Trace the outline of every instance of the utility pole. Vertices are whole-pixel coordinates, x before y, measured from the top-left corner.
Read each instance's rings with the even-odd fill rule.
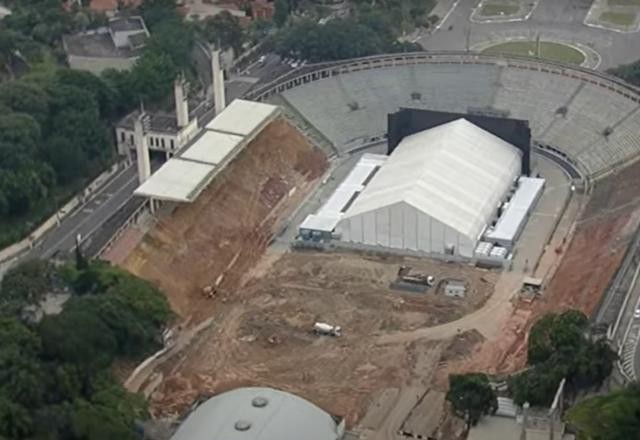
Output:
[[[469,52],[470,50],[470,40],[471,28],[468,28],[466,32],[466,52]]]

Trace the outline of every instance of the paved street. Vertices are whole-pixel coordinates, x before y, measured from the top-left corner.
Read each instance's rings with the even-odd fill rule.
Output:
[[[598,51],[602,57],[601,70],[640,58],[640,45],[637,44],[639,34],[622,34],[610,31],[588,27],[583,24],[591,2],[587,0],[541,0],[528,21],[508,23],[471,23],[469,18],[478,0],[461,0],[442,25],[439,31],[432,35],[424,37],[418,41],[426,50],[464,50],[475,45],[489,41],[499,41],[504,39],[525,37],[533,39],[539,34],[544,39],[581,43]]]
[[[84,238],[98,228],[121,206],[131,197],[132,193],[137,186],[137,171],[135,166],[131,166],[122,171],[93,195],[90,201],[63,219],[59,227],[53,229],[44,235],[44,239],[40,241],[28,255],[28,258],[50,258],[60,251],[64,252],[74,249],[76,236],[79,232]]]
[[[292,69],[289,65],[283,63],[280,57],[274,53],[265,54],[265,62],[261,63],[257,61],[249,65],[241,74],[231,75],[225,85],[227,102],[239,97],[247,91],[258,81],[267,82],[272,80]]]

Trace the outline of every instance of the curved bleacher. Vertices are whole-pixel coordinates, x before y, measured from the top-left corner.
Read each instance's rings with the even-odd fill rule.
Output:
[[[249,99],[266,100],[276,95],[331,141],[339,151],[349,151],[386,132],[388,114],[402,107],[410,107],[459,112],[466,112],[470,107],[506,110],[511,117],[529,120],[534,140],[538,145],[558,152],[578,167],[583,174],[592,178],[598,178],[640,157],[640,96],[634,87],[607,75],[581,68],[523,58],[505,58],[463,53],[421,53],[381,56],[305,67],[250,92]]]

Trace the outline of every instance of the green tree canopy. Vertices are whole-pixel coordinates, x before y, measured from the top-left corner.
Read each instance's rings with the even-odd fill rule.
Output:
[[[595,341],[590,338],[588,321],[585,315],[578,311],[571,310],[560,314],[547,314],[534,324],[530,332],[528,342],[528,362],[530,366],[527,370],[510,378],[509,385],[515,402],[521,405],[525,402],[535,405],[550,405],[561,380],[566,377],[568,388],[574,390],[598,386],[610,375],[616,355],[604,341]]]
[[[132,93],[140,100],[154,102],[158,102],[167,97],[170,93],[172,89],[174,81],[179,71],[177,67],[169,55],[155,52],[146,52],[143,56],[138,59],[131,72],[130,84]]]
[[[27,302],[37,301],[43,293],[58,289],[66,282],[72,282],[86,271],[92,269],[90,290],[68,300],[60,314],[46,316],[37,324],[26,324],[18,319],[19,314],[0,317],[0,439],[29,440],[86,440],[139,439],[135,422],[148,417],[146,403],[142,397],[127,392],[109,373],[112,361],[119,356],[139,358],[158,345],[164,325],[171,316],[166,300],[152,285],[132,275],[103,263],[91,263],[87,269],[76,270],[70,267],[58,273],[56,267],[44,262],[31,262],[22,265],[7,274],[0,285],[0,293],[23,299]]]
[[[25,306],[38,304],[51,289],[54,283],[54,269],[49,262],[40,260],[29,260],[13,268],[6,273],[0,284],[0,306],[5,313],[13,314],[17,314],[23,310]]]
[[[201,32],[207,41],[217,45],[224,50],[232,47],[236,54],[240,52],[244,38],[244,33],[238,18],[234,17],[227,10],[215,15],[215,16],[207,18],[202,26]]]
[[[626,81],[637,86],[640,86],[640,60],[628,64],[624,64],[607,70],[607,73],[617,76]]]
[[[39,324],[39,333],[42,340],[43,352],[46,357],[60,363],[69,363],[77,366],[85,373],[102,369],[110,365],[114,358],[117,350],[117,343],[114,336],[102,319],[84,306],[84,303],[74,304],[79,301],[73,297],[60,315],[45,316]]]
[[[491,387],[488,379],[485,374],[477,373],[471,373],[460,375],[450,375],[449,380],[449,390],[447,394],[446,399],[451,403],[455,413],[460,417],[464,419],[467,425],[467,429],[477,423],[483,415],[493,414],[497,409],[497,398],[495,393]]]
[[[276,25],[280,28],[284,26],[291,11],[291,7],[288,0],[275,0],[274,5],[274,11],[273,20]]]
[[[281,30],[276,36],[275,48],[277,53],[284,57],[290,57],[315,62],[338,60],[366,56],[382,53],[404,51],[408,49],[414,50],[413,45],[409,47],[398,42],[389,21],[379,15],[371,13],[362,15],[356,19],[351,18],[341,19],[333,19],[325,24],[320,24],[313,20],[307,19],[299,20]]]
[[[598,396],[587,399],[579,403],[567,412],[566,417],[568,423],[578,431],[579,438],[593,440],[625,440],[638,438],[640,430],[640,384],[632,383],[625,388],[602,396]]]
[[[49,114],[49,104],[50,98],[47,92],[37,85],[27,81],[11,81],[0,83],[0,103],[16,112],[27,114],[31,116],[41,125],[45,123]]]
[[[14,113],[9,113],[0,115],[0,142],[11,144],[17,149],[22,149],[25,154],[32,155],[37,145],[39,145],[41,138],[41,132],[40,127],[34,118],[27,114],[21,113]]]

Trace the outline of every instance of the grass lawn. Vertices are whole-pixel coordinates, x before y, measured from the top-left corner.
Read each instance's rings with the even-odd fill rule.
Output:
[[[502,16],[515,14],[520,10],[519,6],[505,4],[495,3],[487,3],[482,6],[481,11],[481,16]]]
[[[581,65],[585,60],[584,56],[579,50],[564,44],[549,42],[540,42],[540,58],[549,60]],[[492,46],[482,51],[483,54],[500,55],[514,55],[535,56],[536,46],[536,41],[512,41]]]
[[[608,0],[608,5],[613,6],[640,6],[640,0]]]
[[[605,12],[600,15],[600,20],[614,24],[624,26],[631,26],[635,21],[635,14],[631,13],[607,12]]]

